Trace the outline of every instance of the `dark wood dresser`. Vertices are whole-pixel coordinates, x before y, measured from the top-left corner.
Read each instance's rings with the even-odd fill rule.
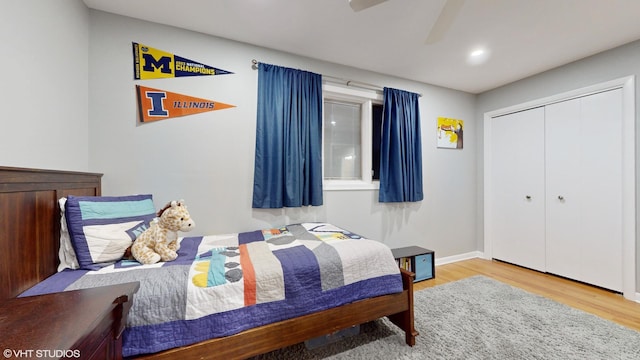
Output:
[[[128,313],[133,301],[133,296],[140,286],[138,282],[27,297],[7,299],[0,302],[0,348],[5,359],[35,358],[108,359],[122,359],[122,332],[125,326]]]

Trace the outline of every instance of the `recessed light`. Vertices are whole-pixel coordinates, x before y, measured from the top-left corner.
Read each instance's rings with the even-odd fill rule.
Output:
[[[489,59],[490,55],[490,51],[488,49],[484,48],[474,48],[469,54],[467,58],[467,62],[471,65],[479,65],[485,62]]]

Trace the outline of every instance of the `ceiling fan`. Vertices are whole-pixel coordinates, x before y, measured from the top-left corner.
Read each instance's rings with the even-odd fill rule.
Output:
[[[430,31],[425,42],[427,44],[432,44],[437,42],[442,39],[453,22],[464,4],[465,0],[447,0],[441,11],[436,21]],[[387,1],[389,0],[349,0],[349,3],[353,11],[357,12],[369,8]]]

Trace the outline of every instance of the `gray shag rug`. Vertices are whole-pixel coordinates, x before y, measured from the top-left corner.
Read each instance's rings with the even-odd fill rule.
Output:
[[[359,334],[310,350],[303,343],[252,358],[256,360],[309,359],[491,359],[635,359],[640,359],[640,333],[590,314],[483,276],[469,278],[415,292],[415,325],[420,334],[413,348],[404,344],[404,334],[385,318],[361,325]]]

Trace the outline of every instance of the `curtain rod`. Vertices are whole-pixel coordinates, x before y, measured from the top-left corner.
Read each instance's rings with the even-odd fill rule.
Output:
[[[347,86],[359,87],[361,88],[379,91],[383,91],[384,87],[364,82],[356,81],[333,76],[327,75],[322,74],[323,78],[328,78],[335,81],[339,82],[343,82]],[[253,58],[252,63],[252,69],[257,70],[258,66],[260,62]],[[417,94],[422,97],[421,93]]]

